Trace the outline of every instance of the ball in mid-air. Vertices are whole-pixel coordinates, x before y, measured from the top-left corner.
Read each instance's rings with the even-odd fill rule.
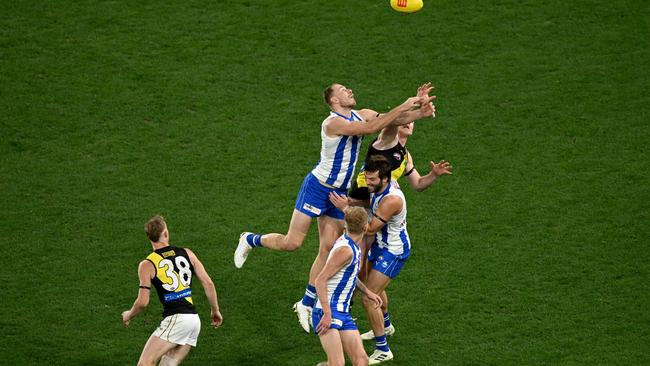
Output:
[[[399,12],[407,13],[411,13],[416,12],[422,9],[423,5],[423,0],[390,0],[391,7],[395,10]]]

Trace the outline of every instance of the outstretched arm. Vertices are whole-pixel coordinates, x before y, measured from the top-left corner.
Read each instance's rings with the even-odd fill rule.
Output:
[[[393,146],[397,140],[398,136],[398,127],[429,116],[435,117],[435,106],[430,102],[437,97],[428,95],[433,88],[429,82],[422,85],[418,88],[416,97],[421,99],[419,100],[420,109],[411,110],[403,113],[399,116],[391,123],[383,129],[382,129],[378,138],[378,142],[382,145],[389,146]],[[381,116],[382,115],[374,111],[365,109],[358,112],[368,121]]]
[[[145,310],[149,303],[151,286],[151,280],[155,273],[155,269],[152,263],[146,260],[140,262],[138,269],[139,287],[138,296],[130,309],[122,312],[122,320],[124,324],[128,326],[131,320],[140,313]]]
[[[212,326],[217,327],[221,325],[223,321],[223,318],[220,312],[218,302],[216,290],[215,286],[211,278],[205,269],[202,263],[194,253],[190,250],[186,249],[191,262],[194,268],[194,272],[201,283],[211,308],[211,322]]]
[[[425,190],[430,186],[442,175],[452,175],[451,171],[452,167],[449,162],[442,160],[438,163],[431,161],[430,160],[431,170],[426,176],[420,176],[419,172],[415,169],[411,154],[409,153],[405,172],[404,174],[411,185],[416,191],[421,192]]]
[[[330,119],[325,125],[325,133],[329,136],[335,136],[339,135],[348,136],[370,135],[378,132],[393,122],[404,113],[408,112],[412,108],[420,104],[425,103],[425,98],[411,97],[404,102],[399,106],[387,113],[371,119],[367,121],[368,110],[359,111],[365,121],[354,123],[350,123],[339,117]],[[430,102],[427,98],[426,104]]]
[[[398,117],[393,123],[395,125],[401,125],[405,124],[424,118],[431,116],[431,117],[435,118],[435,107],[432,103],[433,100],[435,100],[436,96],[429,96],[429,94],[433,89],[433,87],[429,81],[419,87],[417,91],[417,96],[421,101],[419,109],[413,110],[405,113]]]

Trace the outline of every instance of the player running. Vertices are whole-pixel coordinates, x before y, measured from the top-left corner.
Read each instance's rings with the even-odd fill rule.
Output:
[[[139,263],[138,274],[140,283],[138,296],[130,310],[122,312],[122,322],[128,326],[131,320],[148,306],[151,286],[155,287],[160,301],[163,306],[163,320],[147,341],[138,362],[138,366],[158,364],[162,366],[178,366],[196,345],[201,326],[200,319],[193,304],[192,293],[192,279],[196,275],[201,283],[211,308],[211,324],[217,328],[223,321],[219,308],[215,286],[201,262],[190,249],[172,246],[169,245],[169,232],[163,216],[154,216],[145,224],[145,231],[154,250],[148,257]]]

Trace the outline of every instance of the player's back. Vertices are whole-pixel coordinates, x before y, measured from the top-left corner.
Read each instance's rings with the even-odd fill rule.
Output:
[[[194,314],[196,311],[193,305],[191,284],[194,270],[186,250],[180,247],[167,246],[156,250],[149,255],[146,259],[153,264],[156,270],[156,275],[152,280],[152,284],[156,289],[159,299],[163,306],[163,317],[175,314]]]
[[[321,126],[321,145],[320,160],[312,172],[320,181],[336,188],[341,188],[348,189],[350,185],[358,158],[363,136],[328,136],[325,132],[325,125],[329,119],[339,117],[343,118],[350,123],[354,123],[363,121],[358,112],[353,110],[350,117],[344,116],[332,111],[329,116],[324,120]]]

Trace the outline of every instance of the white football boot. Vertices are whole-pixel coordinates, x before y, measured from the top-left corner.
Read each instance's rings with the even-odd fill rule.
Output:
[[[393,359],[393,355],[391,351],[389,350],[386,352],[379,350],[376,349],[373,354],[369,356],[369,361],[368,365],[374,365],[378,364],[382,362],[388,361]]]
[[[300,300],[293,305],[294,312],[298,313],[297,314],[298,320],[301,326],[305,332],[310,333],[310,327],[312,311],[312,307],[305,306]]]
[[[374,340],[374,332],[371,330],[367,332],[362,334],[361,337],[362,340]],[[395,327],[391,324],[389,327],[385,328],[386,337],[387,336],[392,336],[395,332]]]
[[[234,254],[234,263],[236,268],[241,268],[245,262],[249,253],[253,248],[248,243],[246,239],[247,236],[253,234],[249,232],[242,232],[240,236],[239,242]]]

